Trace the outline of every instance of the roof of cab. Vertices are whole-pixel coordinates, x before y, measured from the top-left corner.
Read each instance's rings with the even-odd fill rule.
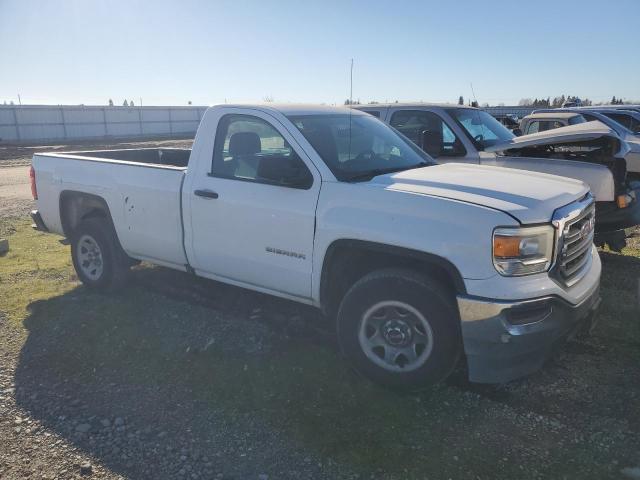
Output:
[[[547,119],[567,119],[582,115],[580,112],[574,112],[560,111],[558,112],[541,112],[535,113],[535,112],[524,117],[524,119],[536,118]]]
[[[362,109],[391,108],[405,108],[409,107],[411,108],[428,107],[432,108],[435,107],[452,109],[450,108],[473,109],[478,109],[470,106],[446,103],[411,102],[406,102],[404,103],[385,103],[365,104],[353,105],[353,108],[358,110]]]
[[[285,115],[306,115],[349,114],[351,110],[349,108],[341,106],[316,105],[312,104],[288,104],[264,103],[262,104],[229,104],[215,105],[218,107],[228,107],[254,109],[269,111],[277,111]]]

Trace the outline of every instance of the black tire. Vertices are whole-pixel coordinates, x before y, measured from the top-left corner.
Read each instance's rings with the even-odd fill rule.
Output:
[[[458,311],[452,294],[437,281],[429,277],[407,269],[384,269],[368,274],[353,285],[342,300],[337,317],[338,340],[343,353],[359,373],[378,384],[395,390],[408,391],[418,391],[441,381],[451,374],[459,361],[462,350]],[[411,371],[403,371],[404,365],[394,365],[383,368],[379,363],[386,363],[384,359],[377,360],[369,358],[380,348],[384,350],[387,346],[371,348],[368,356],[359,338],[365,314],[380,305],[394,302],[400,302],[411,307],[413,311],[422,314],[422,322],[427,321],[430,334],[421,338],[431,337],[430,347],[422,349],[425,354],[424,360],[414,362]],[[384,321],[380,333],[389,331],[388,322]],[[383,340],[387,343],[389,337],[383,336]],[[390,372],[389,368],[398,368]]]
[[[71,237],[71,252],[73,264],[78,277],[85,286],[94,290],[103,291],[115,291],[120,289],[127,283],[130,269],[130,259],[121,248],[114,229],[110,221],[103,217],[93,217],[84,220],[75,228]],[[87,244],[87,239],[93,240],[99,249],[102,268],[97,275],[92,275],[86,266],[82,267],[82,256],[86,253],[86,249],[82,246]],[[82,240],[84,245],[79,245]]]

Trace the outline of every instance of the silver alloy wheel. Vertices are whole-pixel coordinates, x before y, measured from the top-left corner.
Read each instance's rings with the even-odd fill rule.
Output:
[[[358,338],[361,347],[366,356],[374,363],[388,371],[397,372],[406,372],[414,370],[425,364],[433,349],[433,332],[429,323],[419,311],[407,303],[396,301],[384,301],[375,304],[364,313],[361,320]]]
[[[77,262],[83,274],[92,280],[98,280],[101,276],[103,272],[103,261],[101,249],[95,239],[89,235],[85,234],[80,237],[77,247]]]

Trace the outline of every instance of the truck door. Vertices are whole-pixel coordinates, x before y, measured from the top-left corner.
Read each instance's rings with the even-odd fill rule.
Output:
[[[253,109],[250,114],[232,113],[223,115],[219,120],[210,162],[205,173],[201,171],[184,187],[185,216],[190,215],[184,226],[191,225],[185,243],[191,264],[198,274],[231,282],[259,287],[297,297],[311,298],[312,256],[316,206],[321,182],[318,172],[291,135],[276,119],[265,113]]]
[[[478,163],[478,159],[467,156],[467,150],[461,140],[443,119],[437,113],[421,109],[399,109],[392,110],[388,123],[406,136],[440,163],[457,162]]]

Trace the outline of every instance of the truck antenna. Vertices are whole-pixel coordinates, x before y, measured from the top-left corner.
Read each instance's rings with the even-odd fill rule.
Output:
[[[477,105],[479,105],[477,101],[477,99],[474,91],[473,84],[474,83],[470,82],[470,86],[472,94],[474,101]]]
[[[482,133],[482,138],[480,142],[483,146],[484,149],[484,125],[481,120],[480,117],[479,110],[476,110],[476,114],[478,122],[480,125]],[[473,98],[473,102],[476,106],[477,109],[479,109],[479,104],[476,97],[472,82],[470,82],[471,93],[472,93]]]
[[[349,101],[350,105],[352,104],[353,100],[353,95],[352,97],[353,89],[353,70],[354,62],[352,57],[351,61],[350,70],[350,94]]]
[[[351,156],[351,151],[352,129],[352,112],[353,102],[352,98],[353,86],[353,68],[354,62],[352,57],[350,68],[350,86],[349,109],[349,159]]]

